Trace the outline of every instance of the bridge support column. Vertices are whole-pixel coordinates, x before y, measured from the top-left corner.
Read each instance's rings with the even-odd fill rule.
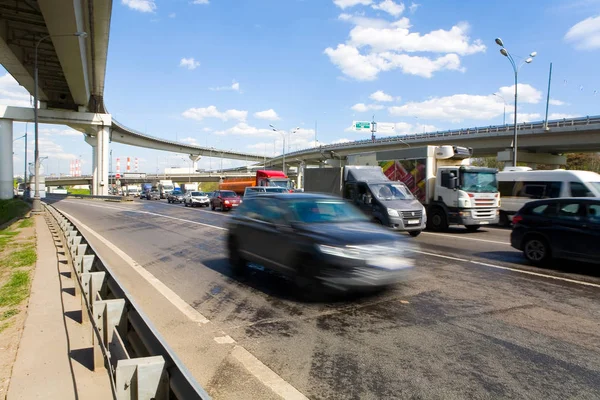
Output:
[[[92,146],[92,168],[93,182],[91,188],[92,195],[108,195],[108,186],[109,144],[109,127],[107,126],[96,127],[97,131],[96,136],[86,136],[85,141]]]
[[[540,164],[556,168],[560,168],[560,166],[566,165],[566,156],[564,156],[546,153],[531,153],[518,151],[517,157],[518,163],[524,163],[528,166],[535,169],[539,163]],[[512,165],[513,156],[512,149],[508,149],[504,151],[498,152],[497,160],[505,163],[505,167],[511,167]]]
[[[14,197],[13,184],[13,121],[8,119],[0,119],[0,199],[10,199]]]

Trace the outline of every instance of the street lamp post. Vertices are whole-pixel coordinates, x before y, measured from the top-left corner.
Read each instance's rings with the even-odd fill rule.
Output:
[[[500,38],[496,38],[495,41],[501,48],[500,53],[504,56],[508,58],[513,68],[515,80],[515,88],[514,111],[514,122],[513,153],[513,166],[517,167],[517,111],[518,89],[518,73],[521,67],[526,63],[528,64],[532,62],[537,53],[535,52],[530,53],[529,57],[520,64],[518,66],[513,57],[504,46],[503,42]]]
[[[282,169],[284,173],[286,172],[285,157],[286,153],[285,148],[286,139],[285,141],[285,131],[281,131],[276,128],[271,124],[269,126],[271,127],[274,132],[279,132],[282,136],[283,141],[282,152],[282,159],[283,157],[282,164]],[[288,133],[288,144],[289,142],[289,135],[296,132],[301,128],[297,127],[293,130],[294,131]]]
[[[504,98],[504,97],[497,93],[493,93],[492,95],[496,96],[502,99],[504,104],[503,115],[503,125],[506,125],[506,102]]]
[[[47,35],[39,39],[36,44],[34,52],[34,124],[35,128],[34,137],[34,149],[35,171],[35,175],[34,194],[32,212],[35,213],[41,213],[41,205],[39,189],[39,152],[38,135],[39,137],[38,128],[38,49],[41,42],[49,38],[72,36],[84,38],[87,36],[87,32],[74,32],[76,33],[69,34]]]

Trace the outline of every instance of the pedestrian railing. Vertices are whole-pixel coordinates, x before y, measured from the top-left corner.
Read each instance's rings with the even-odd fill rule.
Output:
[[[126,290],[114,275],[111,268],[85,239],[76,226],[53,206],[45,204],[45,208],[55,221],[55,230],[60,233],[64,245],[65,255],[73,267],[72,275],[77,280],[76,289],[81,295],[82,307],[82,322],[90,322],[93,328],[94,354],[94,368],[105,367],[109,372],[114,397],[118,400],[183,399],[211,399],[205,390],[200,386],[149,320],[131,298]]]

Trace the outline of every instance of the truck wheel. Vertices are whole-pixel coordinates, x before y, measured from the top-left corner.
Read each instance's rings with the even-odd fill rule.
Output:
[[[465,228],[470,232],[474,232],[480,229],[480,225],[465,225]]]
[[[422,231],[411,231],[409,232],[410,236],[415,237],[419,236],[421,232]]]
[[[444,231],[448,229],[448,222],[444,211],[439,208],[435,208],[431,213],[430,218],[428,218],[428,226],[431,230],[436,231]]]

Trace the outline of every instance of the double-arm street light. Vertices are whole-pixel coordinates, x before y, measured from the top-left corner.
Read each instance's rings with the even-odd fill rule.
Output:
[[[39,189],[39,161],[38,128],[38,50],[40,43],[47,39],[58,37],[68,37],[73,36],[81,38],[85,38],[88,34],[85,32],[77,32],[69,34],[47,35],[39,39],[35,45],[34,58],[34,123],[35,127],[34,140],[35,179],[33,205],[33,213],[41,213],[41,205]]]
[[[269,125],[275,133],[276,132],[277,132],[281,134],[283,139],[282,154],[283,159],[282,162],[282,169],[284,173],[286,172],[285,157],[286,152],[285,149],[285,145],[286,141],[285,136],[286,131],[279,130],[274,126],[271,124]],[[294,131],[288,132],[288,143],[289,141],[289,134],[297,132],[297,131],[301,128],[297,127],[293,130]]]
[[[504,104],[503,115],[503,125],[506,125],[506,101],[504,98],[504,97],[497,93],[493,93],[492,95],[496,96],[502,99]]]
[[[500,52],[502,55],[508,58],[513,68],[515,80],[515,88],[514,111],[514,127],[513,150],[513,166],[517,166],[517,111],[518,89],[517,91],[518,83],[518,72],[521,67],[526,63],[528,64],[532,62],[537,53],[535,52],[530,53],[529,57],[522,62],[518,66],[513,57],[504,46],[503,42],[500,38],[496,38],[495,42],[501,47]]]

